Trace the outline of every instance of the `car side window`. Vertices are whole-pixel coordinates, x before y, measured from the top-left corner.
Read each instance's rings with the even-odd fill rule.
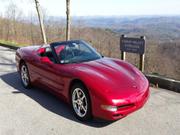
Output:
[[[56,47],[55,46],[55,51],[60,61],[62,61],[63,64],[64,59],[65,61],[66,49],[66,45],[61,45]]]
[[[68,44],[64,46],[62,50],[58,53],[58,58],[59,56],[60,63],[68,63],[70,59],[72,59],[74,57],[74,53],[72,47],[71,48],[70,44]]]

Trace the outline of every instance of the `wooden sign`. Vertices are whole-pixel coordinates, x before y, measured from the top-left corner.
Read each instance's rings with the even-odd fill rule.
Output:
[[[126,59],[126,52],[133,53],[141,54],[140,55],[139,69],[143,72],[144,72],[145,54],[145,37],[143,36],[139,38],[129,38],[124,35],[122,35],[120,39],[120,45],[121,55],[121,59],[124,60]]]
[[[145,52],[145,39],[143,38],[130,38],[122,36],[121,39],[120,47],[121,51],[127,52],[140,54],[144,54]]]

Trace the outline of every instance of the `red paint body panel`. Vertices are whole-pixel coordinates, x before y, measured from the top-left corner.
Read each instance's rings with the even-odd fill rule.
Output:
[[[19,67],[20,60],[24,60],[28,67],[31,80],[32,83],[37,85],[37,84],[47,88],[50,92],[54,93],[59,97],[69,103],[69,90],[71,82],[75,79],[81,80],[87,88],[90,95],[93,116],[109,120],[116,120],[121,118],[139,109],[144,105],[147,100],[149,96],[149,82],[140,71],[130,64],[126,62],[117,59],[107,58],[103,58],[98,60],[87,62],[71,64],[57,64],[45,62],[41,62],[41,58],[38,54],[38,49],[41,46],[34,46],[32,47],[27,47],[19,49],[16,54],[16,61],[18,71]],[[118,111],[114,112],[107,111],[102,109],[100,105],[110,105],[119,107]],[[128,105],[130,106],[121,107],[124,105]]]

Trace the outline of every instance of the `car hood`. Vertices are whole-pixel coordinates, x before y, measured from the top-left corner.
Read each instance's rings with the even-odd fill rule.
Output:
[[[120,96],[129,95],[142,92],[145,86],[148,83],[146,79],[142,73],[137,69],[133,66],[129,64],[126,62],[114,59],[107,58],[103,58],[98,60],[87,62],[81,63],[81,65],[76,68],[85,78],[85,80],[88,80],[87,85],[91,85],[89,86],[94,88],[92,89],[98,89],[98,91],[100,91],[104,93],[109,93],[107,94],[114,96],[112,97]]]

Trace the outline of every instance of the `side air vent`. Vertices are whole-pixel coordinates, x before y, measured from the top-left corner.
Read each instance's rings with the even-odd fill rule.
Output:
[[[126,109],[131,108],[135,106],[134,104],[128,104],[124,105],[118,106],[118,109]]]

